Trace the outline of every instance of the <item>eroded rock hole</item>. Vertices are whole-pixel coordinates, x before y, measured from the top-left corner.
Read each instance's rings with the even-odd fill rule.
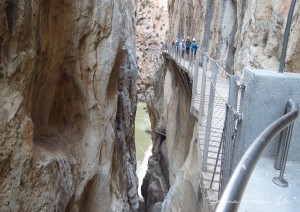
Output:
[[[69,61],[65,58],[71,58],[78,50],[69,45],[69,41],[72,36],[71,31],[66,31],[56,30],[66,28],[71,21],[73,16],[72,12],[58,2],[52,4],[45,2],[42,6],[40,16],[40,25],[38,33],[40,38],[38,47],[39,56],[36,63],[30,86],[30,94],[29,111],[34,127],[33,137],[34,143],[34,165],[39,166],[46,166],[53,161],[63,161],[71,164],[76,162],[72,154],[77,143],[82,142],[88,124],[87,119],[88,106],[86,97],[87,87],[90,82],[86,82],[85,79],[90,79],[91,73],[87,72],[80,72],[77,66],[80,65]],[[65,21],[56,22],[53,17]]]
[[[70,161],[74,160],[71,153],[71,147],[73,143],[82,140],[86,122],[84,114],[84,99],[81,94],[80,89],[80,85],[76,83],[72,75],[65,72],[61,73],[59,70],[54,74],[50,69],[48,73],[46,69],[44,74],[49,75],[48,79],[41,83],[41,85],[37,79],[33,85],[32,108],[32,118],[34,126],[34,160],[36,166],[44,166],[54,160],[61,158],[68,157]]]

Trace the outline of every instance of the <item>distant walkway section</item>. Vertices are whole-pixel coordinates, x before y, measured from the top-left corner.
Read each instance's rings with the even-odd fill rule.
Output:
[[[162,53],[168,58],[176,63],[179,68],[188,73],[193,83],[192,94],[191,111],[197,119],[198,137],[197,139],[198,153],[202,161],[200,169],[202,172],[201,180],[202,188],[202,192],[206,192],[206,196],[210,198],[209,200],[213,207],[214,207],[219,198],[220,194],[223,190],[222,185],[226,185],[231,173],[232,158],[230,158],[236,131],[237,133],[238,125],[241,118],[237,109],[239,97],[239,90],[237,77],[231,75],[222,68],[219,61],[215,60],[206,53],[199,49],[195,52],[190,52],[187,54],[179,47],[167,43],[163,48]],[[235,84],[230,91],[230,83]]]

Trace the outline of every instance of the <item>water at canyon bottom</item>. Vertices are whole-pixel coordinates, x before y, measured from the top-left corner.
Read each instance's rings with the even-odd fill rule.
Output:
[[[137,175],[139,179],[139,188],[138,192],[141,197],[141,189],[142,181],[146,173],[147,167],[148,159],[151,155],[151,150],[152,146],[151,135],[145,132],[147,130],[151,130],[151,126],[148,114],[147,113],[144,108],[146,108],[146,103],[138,103],[137,105],[137,109],[135,123],[135,136],[136,148],[137,170]]]

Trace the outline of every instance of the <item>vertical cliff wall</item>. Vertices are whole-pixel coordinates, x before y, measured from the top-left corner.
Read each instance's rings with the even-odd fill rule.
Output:
[[[287,17],[291,0],[286,1],[256,0],[252,1],[244,0],[238,0],[234,1],[228,0],[217,1],[209,0],[189,0],[185,1],[179,0],[169,0],[168,5],[170,21],[170,38],[174,37],[185,38],[189,35],[196,38],[197,42],[204,51],[208,51],[211,56],[221,61],[222,65],[230,73],[238,73],[242,72],[244,67],[249,66],[257,68],[261,68],[278,70],[280,57],[282,49],[283,36]],[[300,3],[297,1],[293,18],[293,23],[291,29],[286,61],[287,65],[286,67],[287,71],[296,72],[300,72],[299,61],[300,54],[297,51],[300,41],[299,30],[299,13]]]
[[[182,168],[189,154],[190,148],[193,144],[193,133],[195,120],[193,116],[190,112],[190,105],[191,99],[189,87],[189,79],[184,73],[180,73],[177,68],[175,63],[169,60],[163,60],[162,66],[155,76],[155,86],[149,93],[147,97],[147,105],[151,121],[153,146],[152,153],[154,154],[149,158],[148,165],[148,169],[142,185],[142,194],[145,200],[146,211],[160,211],[162,206],[162,202],[169,199],[172,210],[177,211],[179,206],[188,210],[189,208],[194,206],[197,201],[198,184],[196,180],[194,186],[192,183],[194,175],[199,175],[198,168],[194,167],[194,173],[188,173],[185,177],[181,178],[185,182],[178,182],[178,177],[182,172]],[[183,201],[180,197],[185,192],[179,191],[180,195],[171,200],[167,197],[170,193],[169,188],[177,184],[176,189],[181,188],[193,188],[187,192],[190,194],[191,201]],[[195,152],[190,157],[197,157],[197,153]],[[198,160],[194,160],[196,165]]]
[[[159,55],[160,57],[162,43],[165,42],[169,28],[168,14],[167,7],[167,1],[155,0],[138,0],[137,3],[137,24],[136,31],[137,49],[138,77],[137,84],[138,100],[145,100],[145,91],[150,87],[153,82],[153,77],[158,67],[159,63]]]
[[[135,170],[134,120],[136,107],[136,98],[135,85],[137,70],[135,51],[135,1],[129,0],[79,1],[65,0],[61,1],[35,0],[6,0],[0,2],[0,89],[1,93],[0,104],[0,174],[0,211],[128,211],[138,208],[137,181]]]

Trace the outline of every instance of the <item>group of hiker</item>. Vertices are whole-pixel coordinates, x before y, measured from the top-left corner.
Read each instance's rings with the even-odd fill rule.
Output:
[[[181,41],[181,43],[177,37],[175,41],[173,39],[172,45],[175,46],[177,53],[178,54],[181,49],[181,57],[184,58],[186,52],[187,57],[189,56],[189,52],[190,52],[195,55],[198,48],[198,46],[194,37],[191,42],[189,35],[186,40],[182,39]]]

